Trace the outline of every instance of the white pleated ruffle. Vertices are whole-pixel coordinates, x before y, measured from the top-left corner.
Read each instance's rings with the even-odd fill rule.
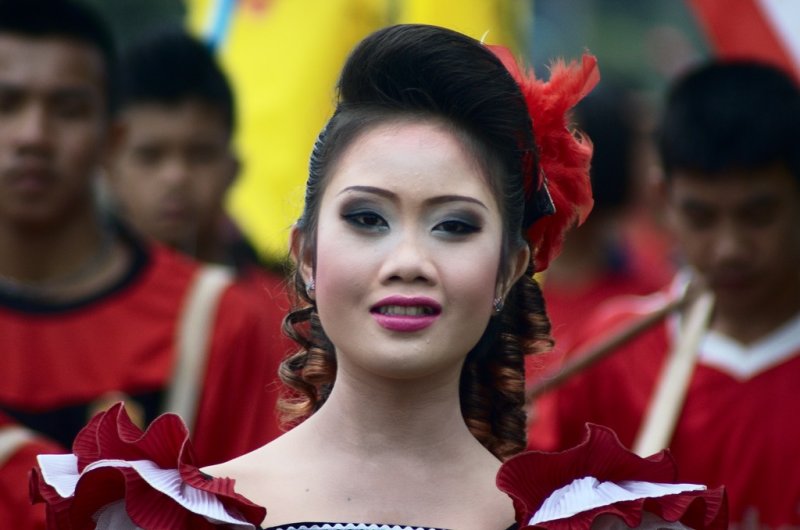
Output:
[[[585,477],[571,481],[568,485],[558,489],[551,494],[529,521],[529,525],[571,517],[575,515],[586,511],[620,502],[659,497],[693,491],[699,491],[706,490],[705,486],[692,484],[669,484],[635,481],[625,481],[617,483],[607,481],[601,482],[593,477]]]
[[[85,467],[82,473],[78,473],[77,458],[73,453],[64,455],[41,455],[37,457],[43,480],[54,489],[61,497],[66,498],[73,496],[78,482],[82,475],[98,468],[108,467],[133,469],[138,475],[154,489],[168,496],[181,506],[191,512],[204,517],[212,523],[230,524],[233,528],[252,530],[257,528],[243,519],[230,514],[214,494],[197,489],[183,482],[177,469],[162,469],[150,460],[125,461],[109,459],[93,462]],[[100,520],[116,521],[120,510],[124,513],[124,502],[120,501],[97,512],[98,524],[97,530],[101,530]],[[119,528],[112,525],[104,528]]]

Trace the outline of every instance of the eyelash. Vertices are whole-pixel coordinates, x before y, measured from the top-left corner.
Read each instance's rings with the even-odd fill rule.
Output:
[[[447,234],[457,236],[464,236],[481,231],[481,226],[461,220],[452,219],[439,222],[433,230],[446,232]],[[451,227],[449,230],[444,227]]]
[[[358,228],[372,231],[388,229],[388,223],[378,214],[371,211],[358,211],[350,213],[342,214],[343,219],[350,224]],[[367,219],[378,222],[376,223],[371,223],[364,221]]]
[[[372,211],[357,211],[355,212],[342,214],[342,218],[348,223],[359,229],[372,232],[379,231],[386,231],[389,227],[387,221],[380,215]],[[437,232],[441,232],[450,237],[464,237],[480,231],[481,227],[476,224],[462,220],[456,219],[449,219],[438,223],[433,227],[433,231]]]

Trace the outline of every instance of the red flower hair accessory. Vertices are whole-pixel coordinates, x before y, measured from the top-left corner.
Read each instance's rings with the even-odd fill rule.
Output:
[[[593,205],[589,171],[593,145],[586,136],[576,136],[568,127],[568,111],[592,90],[600,78],[596,57],[584,53],[581,63],[557,61],[551,68],[550,80],[546,82],[536,79],[535,75],[520,68],[510,51],[506,47],[490,45],[489,49],[498,57],[520,87],[533,123],[535,143],[538,149],[540,173],[534,174],[535,165],[532,156],[526,162],[524,182],[527,203],[535,199],[540,191],[549,192],[555,212],[538,220],[527,229],[528,240],[534,245],[534,267],[537,272],[544,270],[560,251],[565,232],[574,225],[583,223]]]
[[[39,455],[39,468],[34,468],[30,484],[32,501],[47,503],[47,529],[93,530],[97,528],[120,528],[124,524],[155,530],[198,530],[218,528],[256,529],[267,514],[265,509],[252,503],[234,491],[234,480],[225,478],[212,478],[202,473],[196,465],[187,428],[176,414],[164,414],[155,420],[144,433],[128,417],[123,405],[119,403],[95,416],[78,435],[73,445],[74,454],[60,455]]]
[[[723,487],[710,490],[691,484],[676,484],[677,466],[667,449],[644,459],[625,448],[612,430],[599,425],[587,424],[587,435],[581,444],[565,451],[552,453],[533,451],[512,457],[502,465],[497,476],[497,487],[512,498],[520,530],[540,529],[555,530],[587,530],[602,516],[601,522],[611,516],[621,520],[632,529],[653,518],[673,523],[679,522],[695,530],[722,530],[727,528],[727,501]]]

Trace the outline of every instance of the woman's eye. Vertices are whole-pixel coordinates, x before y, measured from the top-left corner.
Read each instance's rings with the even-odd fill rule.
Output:
[[[388,228],[387,222],[379,215],[373,212],[356,212],[354,213],[346,214],[342,217],[349,223],[360,228],[376,230]]]
[[[435,231],[439,231],[455,235],[465,235],[474,233],[479,231],[480,227],[474,225],[460,220],[448,220],[437,224],[434,228]]]

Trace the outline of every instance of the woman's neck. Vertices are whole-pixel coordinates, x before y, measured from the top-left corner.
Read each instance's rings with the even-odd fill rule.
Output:
[[[324,406],[305,423],[326,444],[338,444],[338,449],[346,453],[364,456],[376,456],[386,452],[394,455],[420,453],[428,457],[442,458],[455,457],[454,450],[460,447],[459,451],[484,450],[469,431],[462,417],[459,396],[459,372],[454,372],[444,376],[412,381],[406,380],[388,380],[384,378],[357,376],[340,367],[334,387]]]
[[[459,369],[445,376],[400,381],[355,374],[340,364],[331,395],[319,411],[288,433],[258,450],[232,462],[206,469],[211,475],[235,478],[238,492],[269,509],[266,524],[271,525],[307,520],[358,521],[468,529],[505,528],[513,521],[511,502],[493,485],[500,462],[474,438],[461,416],[459,398]]]

